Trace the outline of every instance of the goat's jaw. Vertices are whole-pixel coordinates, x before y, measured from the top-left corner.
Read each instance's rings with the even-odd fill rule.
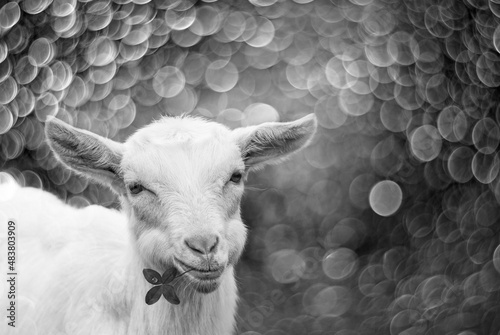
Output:
[[[189,282],[188,285],[198,292],[207,294],[214,292],[218,288],[220,284],[221,278],[225,270],[225,267],[221,266],[215,269],[209,271],[192,267],[177,259],[174,260],[174,265],[180,273],[185,273],[184,277]]]
[[[195,290],[200,293],[206,294],[211,293],[217,290],[220,285],[220,281],[219,279],[215,280],[201,280],[195,279],[195,281],[193,281],[194,287]]]

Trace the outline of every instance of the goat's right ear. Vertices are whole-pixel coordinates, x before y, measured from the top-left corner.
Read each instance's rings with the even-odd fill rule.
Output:
[[[120,163],[123,152],[123,144],[113,141],[87,131],[75,128],[55,118],[52,118],[46,122],[45,131],[49,146],[55,154],[59,161],[71,169],[96,181],[109,187],[118,194],[125,193],[125,186],[120,171]]]
[[[243,159],[247,169],[258,169],[267,164],[271,164],[279,162],[293,153],[308,145],[317,128],[317,122],[314,114],[310,114],[291,122],[269,122],[254,126],[239,128],[233,130],[232,134],[241,149]]]

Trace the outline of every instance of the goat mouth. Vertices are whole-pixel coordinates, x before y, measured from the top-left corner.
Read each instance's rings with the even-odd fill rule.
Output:
[[[220,267],[213,269],[209,269],[211,270],[197,268],[187,264],[183,262],[176,258],[175,260],[182,272],[187,272],[186,275],[195,279],[202,282],[212,282],[218,279],[222,274],[225,268]]]

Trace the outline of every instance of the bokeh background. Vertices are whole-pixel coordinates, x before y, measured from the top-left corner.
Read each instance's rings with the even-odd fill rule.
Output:
[[[233,128],[269,121],[291,121],[314,111],[321,126],[310,147],[279,167],[269,167],[249,179],[242,213],[251,231],[246,251],[237,269],[242,297],[238,317],[238,334],[253,335],[324,334],[427,334],[500,334],[499,170],[500,114],[500,0],[236,0],[232,1],[158,0],[25,0],[0,3],[0,169],[13,175],[21,184],[47,189],[77,208],[96,203],[115,208],[119,205],[111,192],[65,170],[55,160],[44,141],[43,125],[48,115],[121,142],[137,129],[163,115],[200,115]]]

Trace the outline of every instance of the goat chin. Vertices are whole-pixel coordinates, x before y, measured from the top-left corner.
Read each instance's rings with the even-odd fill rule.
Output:
[[[14,187],[0,183],[0,218],[4,225],[11,219],[16,222],[17,250],[17,267],[16,306],[17,310],[15,334],[72,334],[118,334],[217,335],[232,334],[234,327],[234,317],[237,301],[237,290],[232,266],[227,267],[221,277],[216,280],[201,284],[186,276],[177,287],[180,305],[172,305],[163,299],[152,305],[145,304],[145,295],[152,286],[143,278],[142,271],[145,266],[136,253],[127,227],[127,219],[122,213],[97,206],[90,206],[83,209],[75,209],[63,203],[53,195],[37,189]],[[2,322],[0,333],[7,334],[15,329]],[[6,245],[5,229],[0,235],[0,244]]]

